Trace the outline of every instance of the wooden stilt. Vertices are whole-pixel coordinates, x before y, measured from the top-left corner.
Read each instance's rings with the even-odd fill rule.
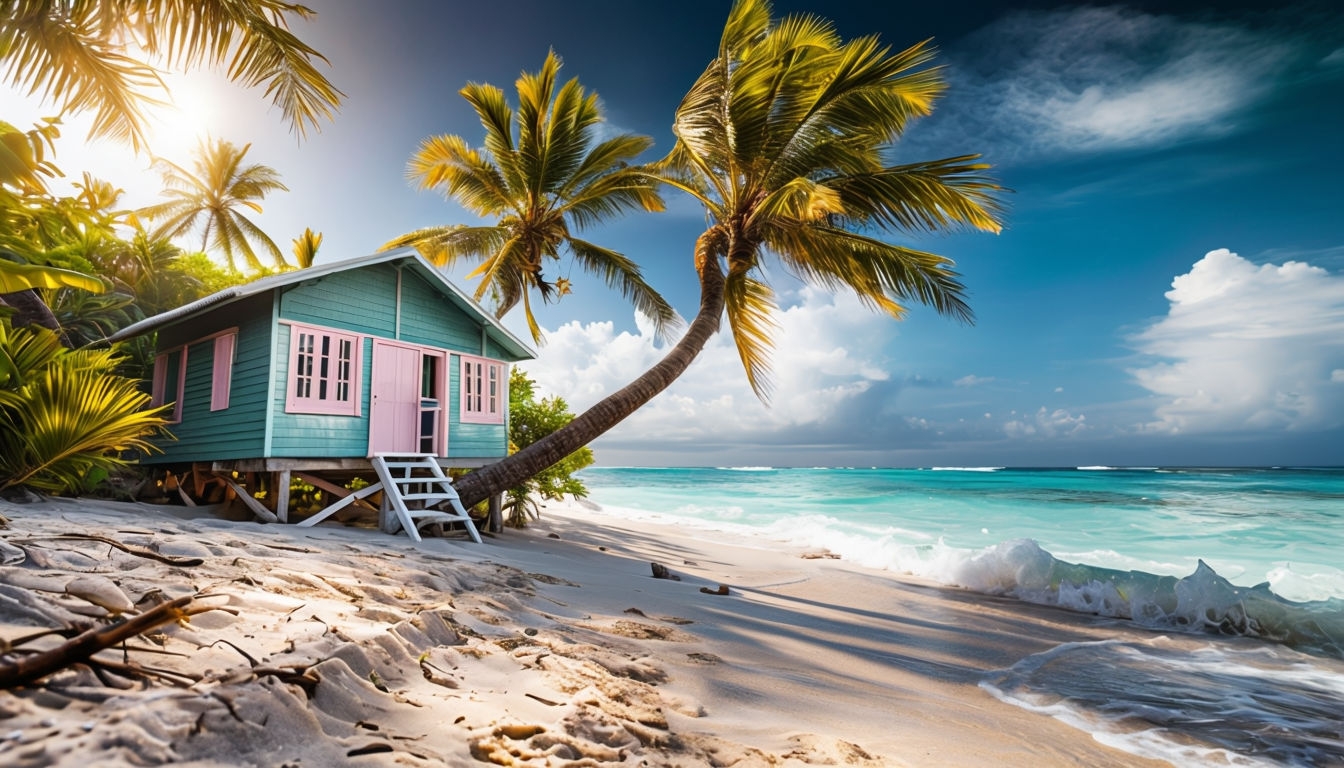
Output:
[[[275,489],[275,513],[280,522],[288,522],[288,513],[291,478],[291,470],[285,469],[273,474]]]
[[[489,497],[488,504],[488,513],[487,530],[493,533],[500,533],[503,529],[502,500],[502,494],[494,494]]]

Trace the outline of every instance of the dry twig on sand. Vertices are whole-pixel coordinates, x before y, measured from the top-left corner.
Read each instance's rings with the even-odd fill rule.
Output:
[[[200,611],[190,610],[196,595],[186,595],[158,605],[133,617],[108,625],[91,628],[51,649],[12,660],[0,660],[0,689],[7,689],[28,684],[72,665],[90,661],[94,654],[169,622],[181,619]]]

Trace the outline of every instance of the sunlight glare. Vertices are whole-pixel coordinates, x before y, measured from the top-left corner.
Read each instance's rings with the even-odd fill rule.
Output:
[[[152,155],[189,168],[198,146],[211,135],[210,126],[219,121],[218,102],[214,89],[208,79],[174,73],[167,73],[163,76],[171,95],[171,104],[150,110],[149,146]]]

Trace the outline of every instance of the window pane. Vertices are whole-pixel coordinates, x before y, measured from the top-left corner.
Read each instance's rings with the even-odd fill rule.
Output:
[[[352,377],[353,342],[348,339],[341,339],[338,348],[338,361],[336,377],[336,387],[335,398],[342,402],[348,402],[351,396],[350,389]]]
[[[493,414],[498,412],[498,404],[499,366],[491,364],[486,366],[489,374],[489,398],[487,412]]]

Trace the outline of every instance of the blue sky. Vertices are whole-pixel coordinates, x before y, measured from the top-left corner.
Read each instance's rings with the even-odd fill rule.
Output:
[[[776,14],[808,10],[834,20],[843,36],[875,33],[895,48],[934,37],[950,88],[933,116],[913,126],[895,150],[899,161],[981,152],[1011,192],[1004,233],[937,236],[914,242],[957,261],[978,320],[961,326],[920,307],[899,324],[775,270],[768,276],[782,300],[774,395],[768,408],[752,397],[728,337],[711,344],[680,382],[593,446],[602,465],[984,466],[1344,464],[1344,193],[1344,12],[1337,3],[1151,2],[1096,6],[1054,2],[949,2],[902,8],[897,3],[777,1]],[[716,48],[727,0],[637,4],[611,0],[510,3],[507,19],[480,4],[309,0],[319,17],[295,30],[330,59],[329,76],[349,97],[335,122],[299,144],[261,97],[206,74],[173,80],[180,112],[165,112],[155,151],[185,164],[197,131],[253,146],[249,158],[276,168],[291,191],[270,197],[258,221],[283,248],[307,226],[325,234],[319,262],[363,255],[404,231],[471,219],[453,203],[409,187],[404,163],[424,137],[452,132],[478,143],[482,132],[457,90],[470,79],[511,90],[518,72],[537,68],[550,47],[565,61],[564,71],[600,94],[611,127],[654,137],[653,159],[671,147],[671,112]],[[543,387],[582,409],[636,376],[663,351],[619,297],[561,264],[576,293],[537,313],[549,340],[527,369]],[[698,303],[690,253],[704,218],[689,201],[670,195],[667,213],[629,218],[584,235],[636,258],[651,283],[689,317]],[[101,141],[84,147],[82,121],[72,120],[58,149],[58,162],[75,178],[86,168],[123,186],[128,207],[154,203],[160,186],[146,159]],[[40,112],[3,91],[0,117],[23,126]]]

